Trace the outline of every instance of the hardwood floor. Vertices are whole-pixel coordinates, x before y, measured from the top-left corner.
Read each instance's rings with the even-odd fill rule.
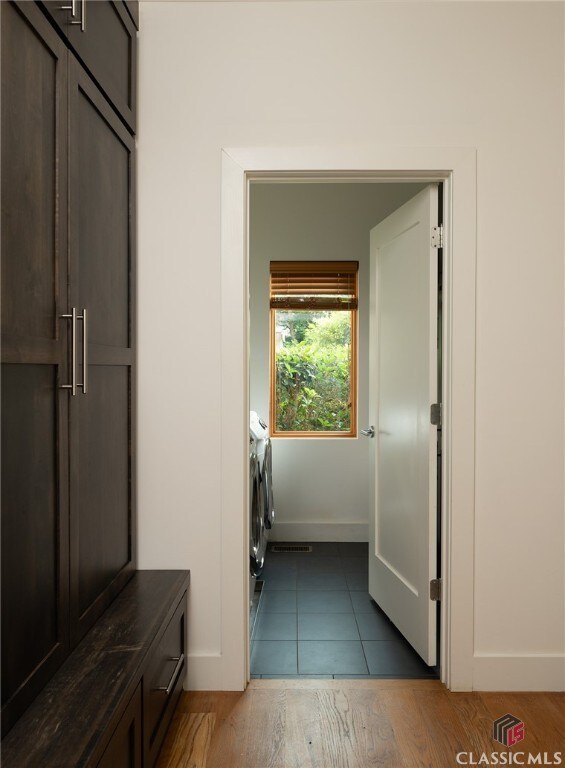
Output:
[[[156,768],[374,768],[450,768],[457,765],[457,752],[472,753],[459,759],[477,765],[482,753],[518,751],[526,753],[521,759],[527,764],[527,753],[547,755],[548,761],[556,751],[565,765],[565,695],[556,693],[451,693],[437,680],[253,680],[245,692],[191,692],[183,694]],[[505,747],[491,738],[493,720],[507,713],[515,715],[525,723],[525,739],[512,747]]]

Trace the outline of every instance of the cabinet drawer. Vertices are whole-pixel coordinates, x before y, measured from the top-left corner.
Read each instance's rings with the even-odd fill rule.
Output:
[[[135,25],[123,2],[119,0],[44,0],[41,4],[47,14],[112,104],[114,108],[131,130],[135,133],[137,39]]]
[[[186,591],[151,656],[143,680],[144,760],[144,765],[149,768],[154,764],[181,692],[186,670],[186,662],[184,656],[186,636]]]

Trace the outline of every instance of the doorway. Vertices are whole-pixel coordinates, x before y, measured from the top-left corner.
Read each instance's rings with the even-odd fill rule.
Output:
[[[443,436],[445,459],[442,561],[445,587],[442,604],[442,680],[449,687],[470,688],[472,683],[473,571],[472,543],[474,452],[474,416],[475,219],[476,161],[474,150],[459,149],[391,148],[367,147],[359,149],[336,148],[296,149],[225,149],[222,160],[222,361],[223,370],[221,471],[222,481],[222,642],[218,682],[220,688],[244,687],[249,678],[248,641],[248,560],[246,556],[247,518],[248,413],[247,370],[248,279],[247,270],[247,188],[252,179],[315,179],[431,182],[444,180],[446,189],[447,238],[445,256],[448,301],[445,310],[444,347],[450,351],[444,377],[447,418]],[[454,177],[457,181],[457,198],[452,195]],[[457,270],[453,270],[452,255],[457,254]],[[457,229],[450,227],[453,216],[457,221]],[[449,169],[431,172],[430,168]]]
[[[370,236],[377,225],[401,216],[400,229],[410,229],[405,252],[418,232],[406,218],[418,200],[434,199],[437,225],[438,187],[418,182],[392,182],[307,179],[300,181],[251,181],[249,190],[250,408],[270,424],[276,515],[268,546],[255,542],[253,564],[260,572],[256,586],[262,588],[257,617],[251,612],[251,677],[305,675],[379,677],[424,677],[437,676],[435,603],[428,608],[429,595],[404,610],[416,616],[404,634],[394,625],[407,619],[392,606],[382,611],[384,595],[375,604],[375,588],[368,589],[369,560],[378,567],[388,560],[374,556],[374,539],[369,553],[369,522],[375,461],[373,447],[381,440],[383,454],[393,438],[372,440],[368,425],[374,418],[372,402],[375,382],[369,385],[369,362],[373,354],[369,333],[374,282]],[[441,250],[429,248],[430,228],[423,234],[423,253],[414,253],[416,261],[441,258]],[[433,645],[433,653],[417,654],[412,647],[424,634]],[[427,325],[427,315],[413,319],[427,359],[429,344],[416,326]],[[403,536],[384,519],[380,527],[382,538]],[[408,563],[424,553],[413,552],[413,539],[404,542]],[[433,503],[434,530],[418,532],[435,539],[435,498]],[[427,499],[428,481],[414,490]],[[403,569],[388,547],[383,553]],[[436,577],[436,552],[429,572]],[[424,400],[433,396],[424,381]],[[394,347],[402,348],[404,328]],[[413,310],[410,302],[403,310],[405,317]],[[436,317],[430,332],[436,341]],[[433,612],[433,627],[425,623]],[[352,377],[344,361],[351,362]],[[437,309],[437,285],[433,301]],[[402,486],[394,494],[402,497]]]

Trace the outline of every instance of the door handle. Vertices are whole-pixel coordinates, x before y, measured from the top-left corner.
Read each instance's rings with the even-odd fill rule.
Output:
[[[361,434],[368,437],[373,438],[375,437],[375,431],[374,426],[371,426],[366,429],[361,429]]]
[[[78,315],[76,307],[73,307],[70,314],[65,314],[59,315],[61,319],[71,319],[71,383],[60,385],[61,389],[71,389],[71,396],[77,395],[77,388],[82,388],[83,394],[87,394],[87,369],[88,365],[87,348],[87,312],[85,308],[80,316]],[[76,342],[77,332],[77,321],[81,319],[83,324],[82,347],[83,379],[82,383],[77,383],[77,351]]]

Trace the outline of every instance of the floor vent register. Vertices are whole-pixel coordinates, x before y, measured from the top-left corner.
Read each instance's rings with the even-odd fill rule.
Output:
[[[312,546],[299,544],[294,545],[290,544],[279,545],[273,544],[270,548],[270,552],[285,553],[312,553]]]

